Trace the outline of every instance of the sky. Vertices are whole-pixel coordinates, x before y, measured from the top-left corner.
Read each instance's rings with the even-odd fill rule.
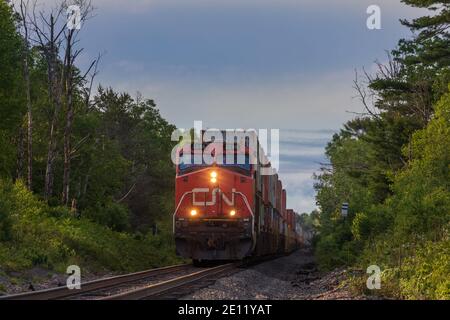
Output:
[[[386,61],[386,51],[394,48],[400,38],[409,37],[411,32],[400,24],[399,19],[421,16],[422,11],[402,5],[398,0],[131,0],[94,0],[95,16],[83,25],[80,35],[80,45],[86,49],[78,61],[81,67],[86,66],[99,53],[103,54],[98,81],[103,85],[134,94],[139,91],[145,97],[155,99],[163,117],[180,128],[192,128],[195,120],[202,120],[205,127],[230,129],[235,128],[280,129],[280,175],[288,192],[288,206],[299,212],[309,212],[316,207],[312,176],[324,160],[324,147],[338,129],[357,112],[363,111],[352,87],[356,69],[373,70],[374,60]],[[369,30],[366,25],[368,7],[374,3],[381,8],[381,30]]]

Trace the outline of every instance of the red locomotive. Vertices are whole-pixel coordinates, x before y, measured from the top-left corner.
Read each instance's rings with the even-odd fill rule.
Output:
[[[186,147],[177,151],[179,161],[176,170],[176,181],[174,223],[174,232],[177,254],[185,258],[191,258],[195,263],[212,260],[239,260],[247,257],[286,253],[292,251],[301,243],[295,221],[296,215],[294,211],[286,209],[286,193],[277,174],[269,175],[262,175],[262,168],[270,169],[270,164],[262,165],[260,161],[251,161],[251,156],[266,159],[258,140],[254,147],[247,141],[254,137],[247,137],[244,144],[235,143],[227,145],[226,139],[214,141],[215,147],[212,154],[213,161],[208,164],[204,161],[203,154],[212,143],[203,143],[198,151],[189,143],[189,161],[180,160],[185,158]]]

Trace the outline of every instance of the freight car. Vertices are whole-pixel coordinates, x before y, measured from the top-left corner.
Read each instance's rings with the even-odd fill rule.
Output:
[[[212,260],[239,260],[249,257],[287,253],[296,249],[301,244],[296,225],[296,213],[292,210],[286,209],[287,196],[280,180],[268,161],[255,134],[248,134],[240,137],[235,133],[221,131],[221,138],[214,137],[211,142],[200,142],[200,149],[190,142],[177,150],[177,160],[175,190],[175,211],[173,217],[174,234],[177,254],[185,258],[193,259],[194,263]],[[231,134],[235,135],[233,139],[225,136]],[[205,161],[205,154],[207,154],[209,161]],[[273,172],[267,176],[267,172]]]

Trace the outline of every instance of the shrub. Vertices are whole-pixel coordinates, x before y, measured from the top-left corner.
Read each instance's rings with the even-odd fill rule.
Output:
[[[57,207],[51,208],[27,190],[22,183],[13,184],[9,181],[0,181],[0,204],[7,209],[0,211],[7,213],[9,223],[7,229],[11,237],[11,241],[0,241],[0,258],[2,269],[9,271],[19,271],[37,266],[64,273],[68,265],[77,264],[84,270],[105,270],[131,272],[180,262],[175,253],[174,243],[169,228],[162,228],[158,237],[143,233],[137,236],[123,232],[118,232],[84,217],[78,218],[72,217],[66,208]],[[123,215],[127,213],[122,206],[111,203],[101,209],[104,215],[111,214],[113,218],[103,221],[115,228],[123,228],[127,225],[118,225],[116,221],[124,221]],[[160,225],[170,224],[168,215],[167,221]]]
[[[71,212],[70,212],[69,208],[61,206],[56,206],[58,207],[49,207],[47,211],[47,212],[50,217],[61,218],[66,218],[71,216]]]
[[[417,249],[416,254],[407,258],[402,266],[400,282],[400,290],[403,296],[408,299],[435,299],[450,300],[450,256],[449,252],[450,246],[450,240],[436,242],[429,242]]]
[[[130,226],[129,217],[129,213],[128,209],[124,206],[114,202],[113,200],[109,200],[104,204],[98,204],[97,206],[88,209],[84,211],[83,215],[88,218],[100,224],[108,227],[116,231],[124,231],[128,230]]]
[[[8,192],[10,192],[11,187],[11,183],[6,183],[0,180],[0,241],[5,241],[10,240],[12,227],[11,206],[10,201],[7,196]]]

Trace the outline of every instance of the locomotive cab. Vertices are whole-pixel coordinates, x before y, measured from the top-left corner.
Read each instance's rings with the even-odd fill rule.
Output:
[[[235,260],[242,259],[252,254],[255,245],[254,202],[252,196],[255,186],[255,166],[250,163],[248,152],[232,151],[231,155],[224,150],[222,161],[216,161],[211,165],[203,163],[194,164],[192,160],[189,164],[181,163],[177,166],[176,185],[176,209],[174,215],[174,232],[177,254],[185,258],[189,258],[195,261],[220,260]]]

